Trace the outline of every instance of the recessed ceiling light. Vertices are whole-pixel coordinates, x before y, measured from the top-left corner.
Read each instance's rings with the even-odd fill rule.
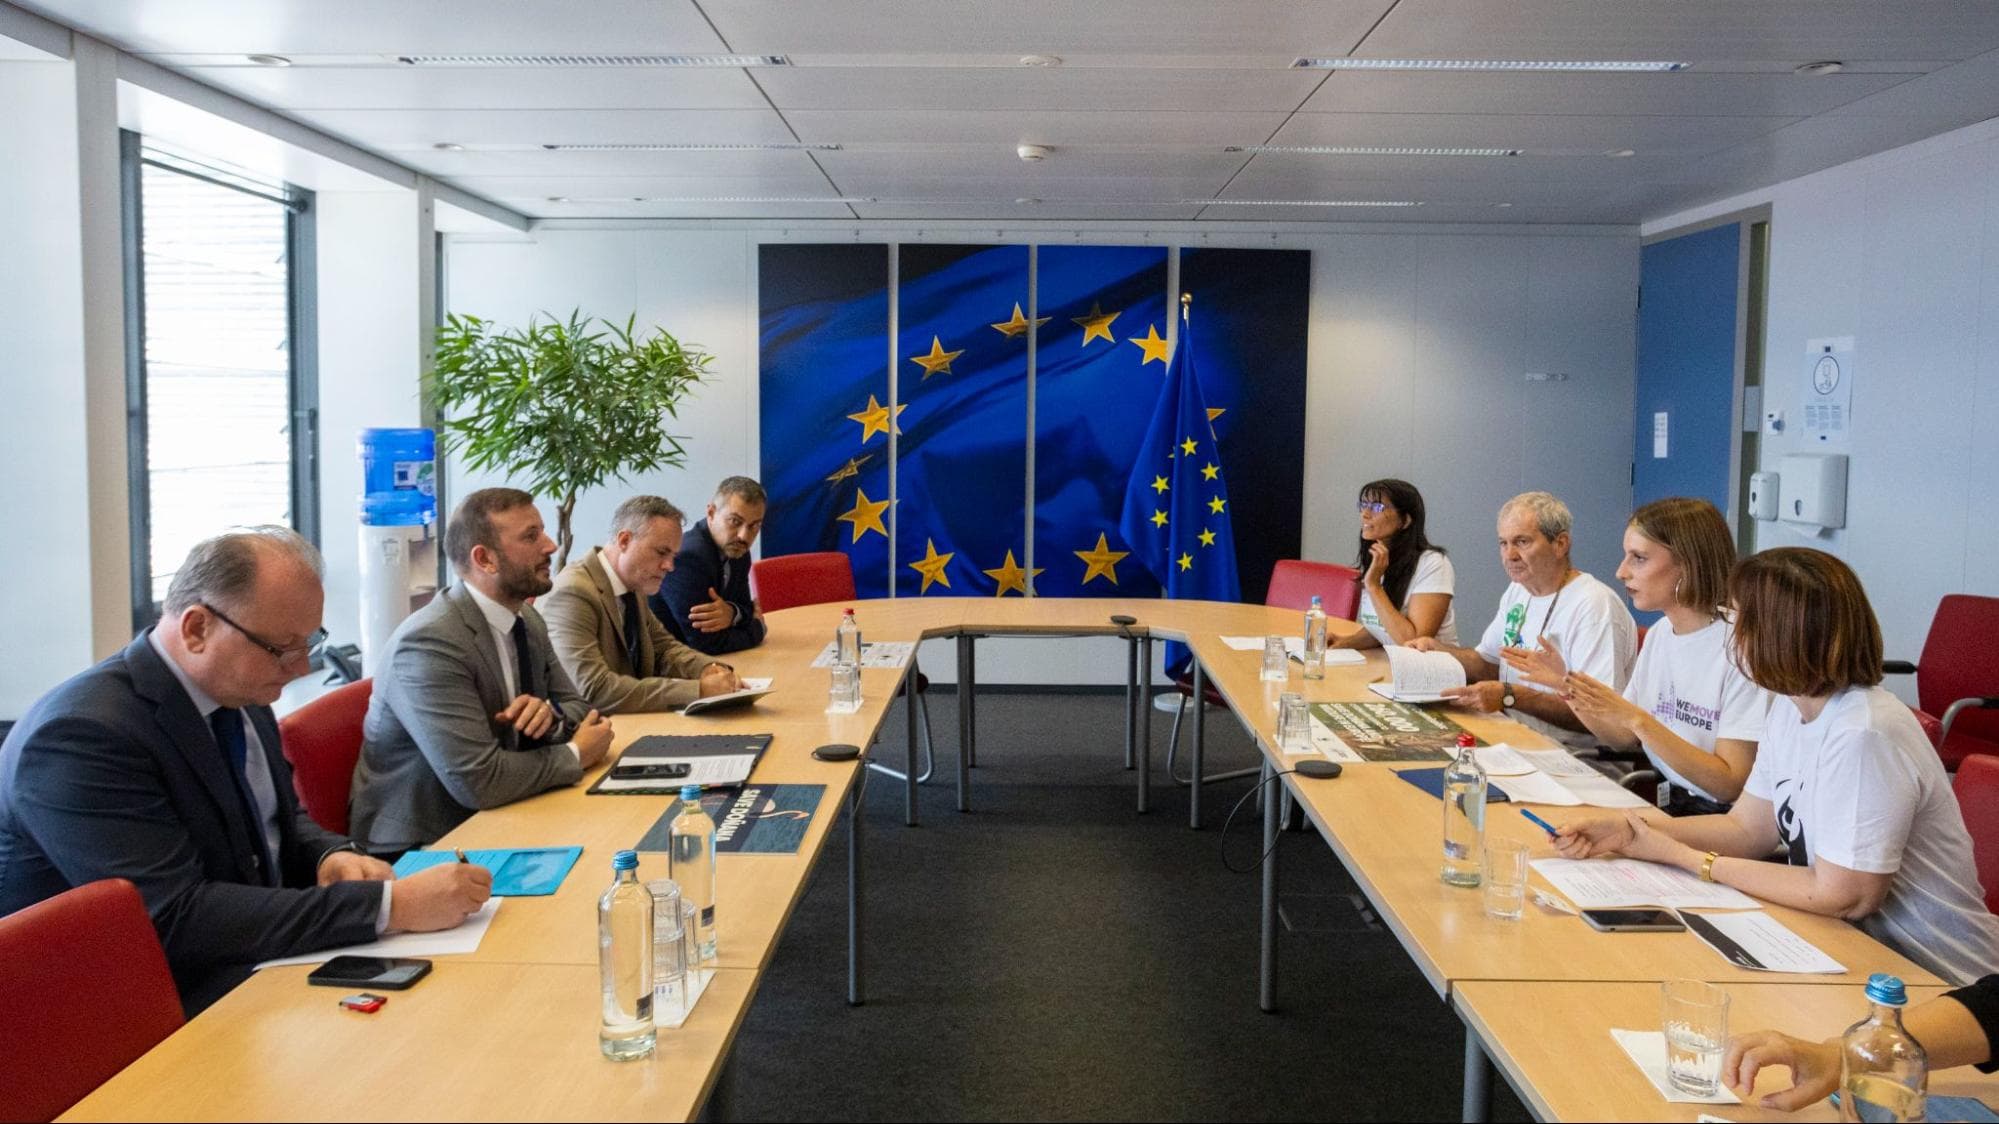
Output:
[[[1226,147],[1224,151],[1266,154],[1349,155],[1362,156],[1439,156],[1506,157],[1523,155],[1523,150],[1515,148],[1437,147],[1407,146],[1332,146],[1310,145],[1247,145]]]
[[[1063,60],[1058,56],[1038,54],[1020,56],[1019,65],[1026,67],[1053,67],[1061,65]]]
[[[781,55],[684,54],[680,55],[532,55],[469,54],[465,55],[397,55],[397,62],[411,66],[512,68],[543,67],[568,68],[683,68],[721,68],[778,67],[790,65],[789,58]]]
[[[1802,64],[1794,68],[1794,73],[1803,76],[1818,76],[1835,74],[1841,72],[1844,68],[1843,63],[1835,60],[1824,60]]]
[[[1615,158],[1628,158],[1635,155],[1635,150],[1627,148],[1605,150],[1604,154],[1606,157]]]
[[[1502,201],[1492,203],[1491,206],[1498,209],[1505,209],[1510,208],[1514,205],[1512,202]]]
[[[1018,197],[1012,201],[1018,205],[1035,205],[1041,203],[1041,199],[1033,197]]]
[[[1422,206],[1421,201],[1345,200],[1294,200],[1272,199],[1194,199],[1179,201],[1184,204],[1247,206],[1329,207],[1370,208],[1387,207],[1394,208]]]
[[[1671,61],[1567,60],[1406,59],[1346,57],[1324,58],[1300,57],[1290,65],[1298,69],[1539,72],[1673,72],[1688,69],[1692,63]]]
[[[542,144],[542,149],[550,151],[632,151],[655,152],[719,152],[742,151],[838,151],[843,147],[836,143],[784,143],[562,143]]]
[[[435,142],[432,147],[437,151],[452,152],[463,152],[465,145],[453,142]]]
[[[878,202],[873,198],[851,197],[687,197],[644,196],[640,197],[580,197],[550,198],[550,202],[564,202],[576,204],[615,204],[638,203],[679,204],[845,204]]]
[[[246,56],[247,61],[258,66],[275,67],[288,67],[292,65],[292,60],[284,56],[273,54],[251,54]]]
[[[547,197],[547,202],[558,204],[566,203],[570,202],[569,197],[557,196]]]

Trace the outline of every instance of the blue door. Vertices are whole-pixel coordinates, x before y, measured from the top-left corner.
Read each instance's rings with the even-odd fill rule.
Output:
[[[1739,280],[1744,224],[1730,224],[1649,244],[1641,249],[1641,285],[1638,330],[1633,490],[1636,505],[1671,496],[1707,498],[1727,516],[1734,491],[1731,466],[1736,427]],[[1663,425],[1663,456],[1659,456],[1658,429]]]

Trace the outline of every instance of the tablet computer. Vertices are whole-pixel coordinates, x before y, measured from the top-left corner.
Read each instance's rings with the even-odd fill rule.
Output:
[[[724,694],[700,698],[686,704],[682,712],[689,715],[693,715],[731,709],[751,704],[757,699],[771,692],[771,688],[744,689]]]

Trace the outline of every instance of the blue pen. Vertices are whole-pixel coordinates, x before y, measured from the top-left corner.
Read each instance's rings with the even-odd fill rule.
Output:
[[[1520,813],[1531,822],[1540,827],[1549,834],[1551,838],[1559,836],[1560,832],[1547,821],[1529,810],[1521,807]]]

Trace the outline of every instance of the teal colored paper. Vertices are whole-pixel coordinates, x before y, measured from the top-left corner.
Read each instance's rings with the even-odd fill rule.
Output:
[[[545,896],[554,894],[583,852],[580,846],[545,848],[509,848],[466,851],[468,861],[493,871],[492,895],[500,897]],[[400,878],[434,866],[458,861],[454,851],[413,851],[405,854],[394,866],[395,874]]]

